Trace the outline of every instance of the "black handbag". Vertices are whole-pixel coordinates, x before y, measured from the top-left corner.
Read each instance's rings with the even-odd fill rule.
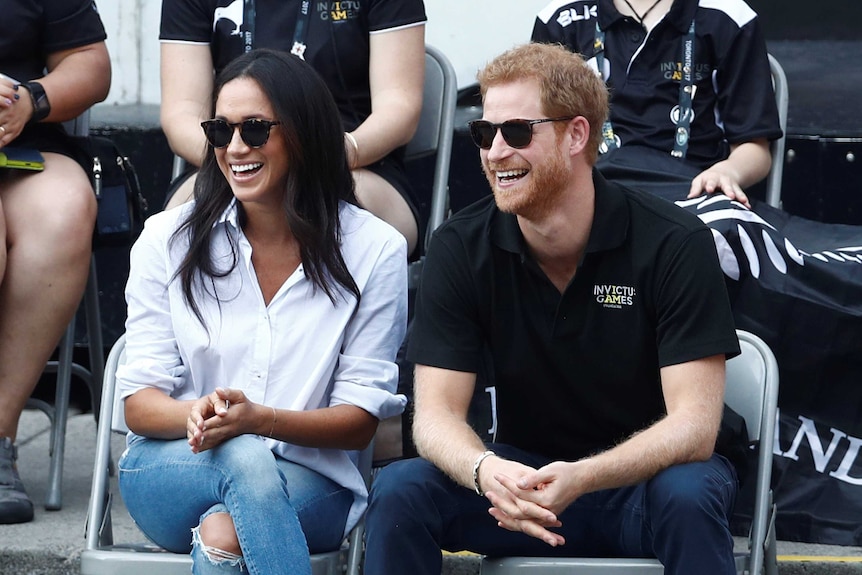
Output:
[[[139,181],[133,165],[127,156],[121,153],[114,142],[108,137],[91,135],[85,138],[85,147],[88,152],[91,179],[98,204],[97,220],[94,239],[98,245],[130,245],[140,232],[147,207],[147,203],[141,192]]]

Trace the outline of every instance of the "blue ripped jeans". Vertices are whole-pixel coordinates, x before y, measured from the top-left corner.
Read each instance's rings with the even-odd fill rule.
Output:
[[[277,456],[256,436],[246,435],[237,437],[214,449],[198,454],[192,453],[185,439],[161,440],[133,436],[128,448],[119,461],[119,487],[125,505],[138,526],[154,543],[174,553],[192,553],[195,575],[216,575],[247,572],[253,575],[270,575],[280,573],[311,575],[309,554],[337,549],[341,543],[347,515],[353,500],[353,493],[316,472]],[[243,555],[238,556],[215,549],[204,549],[196,530],[205,516],[217,512],[227,512],[231,515]]]
[[[649,481],[630,487],[588,493],[577,499],[560,516],[563,527],[553,529],[565,537],[566,545],[551,547],[539,539],[502,529],[488,512],[491,503],[471,490],[456,484],[432,464],[421,458],[398,461],[383,468],[372,483],[369,507],[365,520],[366,532],[365,575],[439,575],[442,564],[440,548],[450,551],[468,550],[491,556],[656,557],[663,561],[666,575],[730,575],[736,573],[733,556],[733,542],[727,522],[737,494],[736,474],[730,463],[718,454],[707,461],[674,466],[659,473]],[[492,443],[489,447],[499,455],[537,468],[549,463],[549,459],[506,445]]]

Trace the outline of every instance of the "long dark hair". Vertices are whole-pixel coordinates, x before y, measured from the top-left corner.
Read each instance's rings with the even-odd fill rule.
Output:
[[[255,80],[270,101],[284,137],[290,166],[285,185],[283,207],[285,218],[298,243],[305,276],[318,288],[323,289],[335,306],[337,297],[336,283],[360,298],[359,290],[344,261],[340,249],[339,204],[342,200],[356,205],[353,180],[344,148],[344,133],[339,113],[328,88],[312,67],[296,56],[275,50],[255,49],[231,61],[216,78],[213,92],[212,115],[221,89],[229,82],[238,78]],[[212,237],[220,228],[214,226],[235,196],[218,165],[213,148],[208,146],[194,189],[195,205],[184,222],[174,234],[172,240],[186,234],[190,246],[176,274],[181,281],[184,298],[200,321],[204,321],[194,296],[196,279],[204,285],[229,274],[238,264],[238,249],[230,235],[233,260],[226,270],[213,261],[211,250]],[[242,205],[238,204],[240,226],[244,224],[245,216]]]

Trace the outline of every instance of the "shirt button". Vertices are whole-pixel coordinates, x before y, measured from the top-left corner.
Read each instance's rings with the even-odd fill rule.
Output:
[[[633,44],[634,43],[640,43],[643,38],[643,34],[639,31],[635,31],[637,32],[632,32],[630,37]]]

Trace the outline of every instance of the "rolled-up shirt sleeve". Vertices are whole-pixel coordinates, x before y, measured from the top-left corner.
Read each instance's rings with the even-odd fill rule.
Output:
[[[386,242],[372,262],[364,256],[362,269],[350,269],[361,290],[360,302],[347,326],[335,373],[330,405],[351,404],[362,408],[379,419],[384,419],[401,413],[406,405],[406,397],[395,394],[400,373],[395,359],[405,335],[407,319],[407,271],[406,244],[400,235]]]
[[[159,389],[169,395],[181,385],[185,372],[185,368],[180,358],[172,323],[168,284],[171,280],[168,269],[169,255],[169,240],[176,214],[170,214],[175,217],[156,217],[148,219],[144,229],[132,248],[130,258],[130,273],[126,288],[126,298],[127,306],[125,362],[117,369],[117,379],[121,397],[125,398],[144,388],[151,387]]]

